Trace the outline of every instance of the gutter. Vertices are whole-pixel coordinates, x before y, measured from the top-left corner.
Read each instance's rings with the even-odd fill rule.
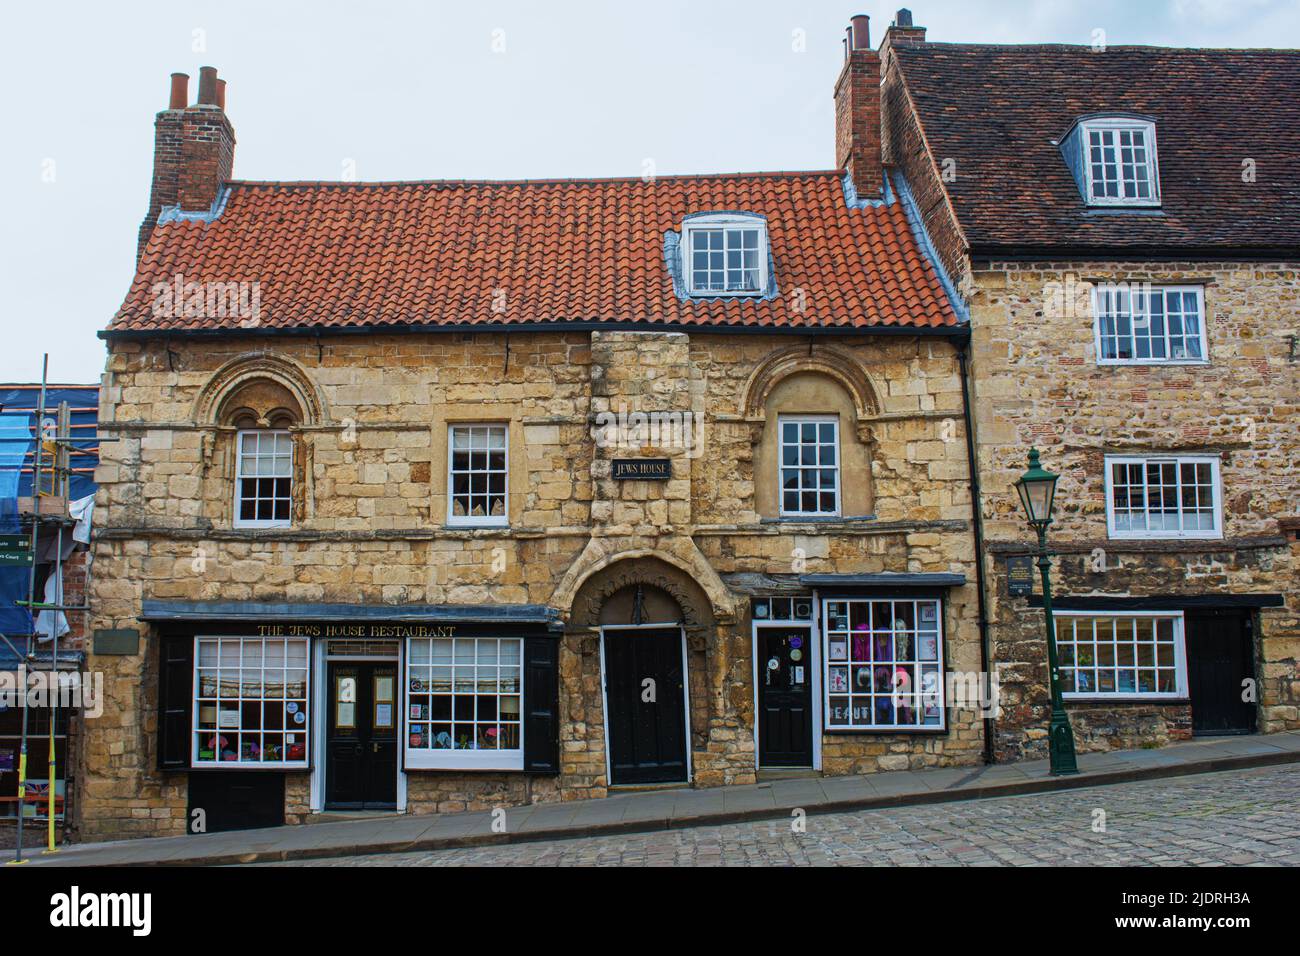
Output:
[[[981,490],[971,411],[968,340],[959,343],[957,347],[962,389],[964,423],[970,480],[973,543],[976,559],[976,584],[981,671],[986,675],[990,674],[991,652],[989,628],[984,534],[982,520]],[[986,714],[983,719],[983,758],[986,765],[996,764],[996,757],[994,743],[996,728],[994,718]]]
[[[1300,259],[1300,246],[1273,246],[1185,247],[1171,251],[1170,245],[1150,246],[1091,246],[1062,244],[1051,246],[1029,245],[977,245],[970,248],[968,254],[972,260],[988,261],[1037,262],[1071,260],[1172,262],[1204,261],[1292,261]]]
[[[104,329],[97,332],[98,338],[109,341],[135,341],[172,338],[213,338],[303,336],[408,334],[413,333],[482,333],[600,331],[672,332],[681,333],[727,335],[732,334],[852,336],[856,335],[913,336],[966,339],[970,332],[965,324],[934,326],[888,325],[850,326],[783,326],[664,323],[597,320],[593,321],[436,324],[431,323],[351,326],[303,326],[254,328],[114,330]]]

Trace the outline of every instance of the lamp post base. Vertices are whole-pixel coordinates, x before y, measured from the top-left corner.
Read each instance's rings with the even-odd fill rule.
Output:
[[[1051,718],[1049,732],[1049,752],[1050,772],[1053,776],[1078,774],[1073,735],[1067,716],[1063,711],[1053,711]]]

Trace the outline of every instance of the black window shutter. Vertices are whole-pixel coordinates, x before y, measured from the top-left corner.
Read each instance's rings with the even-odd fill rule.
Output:
[[[559,722],[558,699],[559,671],[558,665],[559,643],[555,637],[539,637],[524,639],[524,769],[529,772],[559,774]]]
[[[193,673],[192,658],[194,642],[192,637],[164,636],[160,642],[160,661],[158,731],[158,768],[164,770],[187,769],[190,765],[190,735]]]

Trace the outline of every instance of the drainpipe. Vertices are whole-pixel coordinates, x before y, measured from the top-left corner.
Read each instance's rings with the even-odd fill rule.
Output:
[[[976,560],[976,580],[981,669],[986,678],[990,675],[991,659],[986,588],[985,551],[982,517],[979,471],[973,432],[968,368],[969,356],[969,336],[957,343],[963,403],[963,414],[970,481],[973,537]],[[983,719],[984,764],[996,764],[994,741],[995,725],[993,717],[986,714]]]

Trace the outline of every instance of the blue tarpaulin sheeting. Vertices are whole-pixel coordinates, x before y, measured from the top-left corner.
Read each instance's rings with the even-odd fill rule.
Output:
[[[98,461],[97,417],[98,407],[98,385],[49,385],[46,390],[45,402],[47,419],[56,416],[59,405],[65,401],[69,406],[73,446],[69,464],[73,471],[70,478],[69,499],[74,500],[94,494],[93,471]],[[30,435],[35,436],[35,415],[40,399],[40,385],[0,384],[0,406],[5,414],[17,412],[25,415]],[[30,453],[20,477],[19,496],[31,495],[32,464]]]

